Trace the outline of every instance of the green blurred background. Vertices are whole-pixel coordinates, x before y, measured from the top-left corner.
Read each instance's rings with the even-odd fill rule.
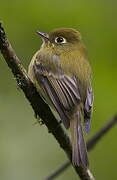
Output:
[[[12,44],[23,64],[27,68],[31,58],[37,49],[39,49],[41,42],[40,38],[34,33],[38,30],[47,32],[55,28],[62,27],[72,27],[78,29],[81,33],[88,50],[89,56],[93,71],[93,84],[95,95],[94,109],[92,123],[92,129],[89,137],[99,130],[105,122],[113,117],[117,111],[117,0],[60,0],[9,0],[0,0],[0,18],[3,22],[9,38]],[[46,127],[37,125],[33,125],[36,121],[34,114],[27,100],[24,98],[24,94],[18,89],[14,78],[1,55],[0,58],[0,138],[0,180],[41,180],[68,159],[60,148],[50,133],[49,135]],[[117,136],[116,127],[114,127],[101,141],[89,155],[91,168],[97,180],[113,180],[117,179],[117,154],[116,156],[117,148],[116,138]],[[71,167],[58,177],[58,180],[73,180],[78,179],[72,168]]]

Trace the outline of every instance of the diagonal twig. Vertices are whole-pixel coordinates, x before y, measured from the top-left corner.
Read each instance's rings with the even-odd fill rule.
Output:
[[[48,105],[46,104],[38,93],[36,89],[31,81],[28,76],[26,71],[21,63],[21,62],[17,56],[10,43],[3,28],[1,22],[0,25],[0,50],[7,64],[11,70],[20,88],[21,88],[33,109],[36,115],[37,116],[38,116],[42,119],[44,123],[48,128],[49,132],[51,132],[61,147],[67,155],[70,161],[71,161],[71,154],[72,152],[70,139],[69,138],[60,124],[55,118],[50,109]],[[94,179],[89,169],[84,168],[76,166],[74,168],[77,174],[80,176],[81,180],[94,180]],[[45,110],[46,108],[46,112]]]
[[[107,122],[98,132],[87,141],[87,149],[88,151],[92,150],[95,145],[96,147],[96,145],[103,136],[117,123],[117,115],[115,115],[113,119]],[[43,180],[52,180],[56,178],[57,177],[71,165],[71,163],[72,162],[68,161],[63,164],[57,169],[52,173]]]

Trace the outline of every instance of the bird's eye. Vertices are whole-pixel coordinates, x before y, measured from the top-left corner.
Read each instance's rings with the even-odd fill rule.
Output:
[[[62,37],[56,37],[55,39],[55,43],[60,44],[66,43],[66,39]]]

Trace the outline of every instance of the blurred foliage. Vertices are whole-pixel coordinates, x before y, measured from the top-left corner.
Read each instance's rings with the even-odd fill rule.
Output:
[[[9,38],[13,46],[26,68],[27,68],[31,58],[35,52],[40,47],[41,41],[35,32],[39,30],[47,32],[58,27],[70,27],[78,29],[82,35],[88,50],[89,56],[93,71],[93,85],[95,94],[94,111],[92,121],[92,129],[89,137],[99,130],[100,127],[116,113],[117,109],[117,30],[117,1],[113,0],[88,0],[90,1],[82,0],[29,0],[31,1],[23,0],[0,0],[0,18],[3,22]],[[66,157],[52,136],[47,131],[46,127],[37,125],[31,125],[36,121],[33,115],[33,112],[28,102],[24,97],[23,93],[17,90],[17,86],[15,80],[2,57],[0,56],[0,125],[0,179],[5,180],[38,180],[43,178],[50,173],[67,159]],[[90,162],[92,170],[97,179],[104,180],[116,179],[117,175],[116,168],[117,162],[116,149],[117,151],[116,135],[117,137],[116,127],[114,127],[101,141],[90,154]],[[68,168],[57,180],[65,180],[78,179],[72,168]]]

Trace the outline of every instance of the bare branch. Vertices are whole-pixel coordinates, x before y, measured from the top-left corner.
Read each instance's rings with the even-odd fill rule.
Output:
[[[103,127],[93,136],[87,141],[87,149],[88,151],[92,150],[103,136],[110,130],[111,130],[111,129],[117,122],[117,115],[115,115],[115,117],[111,120],[107,122],[104,126],[105,127]],[[43,180],[51,180],[57,177],[58,176],[64,171],[72,164],[70,163],[72,162],[68,161],[66,162],[62,165],[56,170],[47,177]]]
[[[92,138],[87,141],[87,147],[88,151],[92,150],[92,149],[105,134],[106,136],[106,134],[117,122],[117,114],[116,114],[113,119],[107,122],[104,126],[104,127],[101,128]]]
[[[49,107],[43,100],[38,93],[36,89],[31,81],[28,76],[25,69],[24,68],[21,63],[21,62],[16,55],[16,54],[7,38],[6,34],[0,22],[0,49],[3,56],[16,79],[19,86],[23,91],[26,97],[30,103],[36,115],[37,116],[38,116],[42,119],[44,123],[48,128],[49,132],[51,132],[55,138],[58,142],[60,146],[66,153],[70,161],[71,161],[71,153],[72,153],[70,140],[69,138],[58,121],[56,120],[54,116],[51,112]],[[87,169],[80,167],[76,166],[74,168],[77,174],[80,176],[81,180],[94,180],[94,179],[89,169]],[[46,108],[46,112],[45,110]]]
[[[72,164],[70,163],[72,162],[68,161],[63,164],[57,169],[43,180],[52,180],[56,178],[62,173],[65,171],[63,170],[65,170]]]

